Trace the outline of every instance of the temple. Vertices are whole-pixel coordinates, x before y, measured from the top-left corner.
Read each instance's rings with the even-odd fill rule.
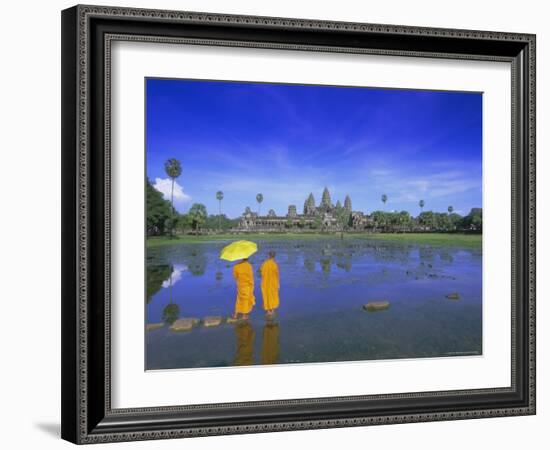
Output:
[[[349,195],[345,196],[343,207],[339,200],[333,205],[329,191],[326,186],[322,194],[321,203],[317,206],[312,192],[305,200],[302,214],[298,214],[296,205],[289,205],[286,216],[278,216],[272,208],[266,216],[260,216],[247,207],[242,215],[238,226],[235,231],[264,232],[301,231],[313,230],[334,231],[340,231],[347,229],[362,231],[372,226],[372,219],[362,212],[352,211],[352,203]]]

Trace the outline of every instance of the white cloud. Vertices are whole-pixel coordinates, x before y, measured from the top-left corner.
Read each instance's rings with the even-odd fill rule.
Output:
[[[156,178],[153,187],[157,190],[162,193],[164,198],[167,200],[171,200],[172,180],[169,178]],[[183,187],[175,181],[173,191],[173,196],[176,209],[178,204],[182,205],[183,204],[191,202],[192,199],[190,195],[186,194],[183,190]]]

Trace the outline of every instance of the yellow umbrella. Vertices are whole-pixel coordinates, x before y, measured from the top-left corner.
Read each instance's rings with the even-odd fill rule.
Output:
[[[257,251],[257,244],[253,242],[245,240],[240,240],[232,243],[223,248],[220,254],[220,258],[229,261],[234,261],[247,258],[253,254]]]

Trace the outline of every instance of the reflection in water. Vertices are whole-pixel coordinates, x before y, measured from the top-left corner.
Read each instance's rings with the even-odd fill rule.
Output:
[[[440,259],[448,263],[452,263],[453,261],[453,257],[451,253],[447,251],[441,251],[441,252],[439,255]]]
[[[442,246],[436,247],[420,244],[400,244],[351,237],[344,239],[306,239],[302,242],[279,240],[258,241],[259,252],[251,260],[254,270],[257,299],[261,297],[261,278],[256,276],[256,271],[271,249],[279,254],[282,300],[275,323],[266,322],[264,311],[258,301],[247,322],[236,325],[225,324],[205,329],[199,326],[193,333],[173,333],[166,327],[146,336],[148,369],[156,369],[271,364],[449,356],[458,352],[481,354],[482,295],[482,245],[474,247]],[[227,242],[213,241],[147,249],[147,323],[173,322],[182,316],[189,317],[225,316],[231,313],[235,293],[230,264],[219,260],[219,252]],[[383,314],[367,314],[362,307],[365,303],[378,300],[389,300],[393,306]],[[455,292],[460,294],[460,302],[448,302],[445,296]]]
[[[433,249],[430,247],[425,246],[421,246],[420,248],[419,246],[419,255],[421,262],[429,262],[433,261]]]
[[[298,253],[297,251],[293,249],[289,249],[289,250],[287,253],[287,264],[294,265],[292,266],[296,265],[296,264],[298,260]]]
[[[184,270],[179,270],[174,267],[174,272],[171,273],[168,279],[162,285],[163,288],[169,288],[170,301],[168,305],[163,309],[162,314],[162,320],[169,325],[172,325],[179,317],[180,313],[180,309],[179,305],[173,303],[173,284],[178,281],[181,277],[181,272]],[[175,281],[172,280],[175,278]]]
[[[255,334],[254,330],[248,321],[236,324],[235,328],[235,332],[237,343],[237,349],[233,365],[238,366],[253,365],[253,350]]]
[[[162,321],[168,324],[171,325],[178,319],[180,313],[180,309],[178,305],[177,304],[169,303],[169,304],[165,306],[162,312]]]
[[[187,266],[180,264],[174,264],[173,269],[173,270],[168,277],[164,280],[162,284],[162,288],[170,288],[180,280],[182,276],[183,272],[184,272],[188,269]]]
[[[201,276],[205,273],[207,264],[207,259],[204,253],[202,246],[196,246],[192,251],[189,258],[187,260],[188,268],[190,272],[193,276]]]
[[[263,332],[263,337],[261,355],[261,364],[276,364],[279,359],[279,324],[274,322],[269,322],[264,325]]]
[[[147,267],[147,278],[146,285],[147,303],[149,303],[155,294],[160,290],[163,285],[163,282],[169,277],[173,270],[171,265],[165,264],[167,265],[155,265]]]
[[[330,258],[322,258],[320,261],[321,267],[324,274],[328,275],[330,272],[331,266],[331,262]]]
[[[351,258],[341,257],[336,264],[337,267],[346,271],[346,272],[350,272],[352,267]]]
[[[236,324],[234,329],[236,338],[237,349],[233,364],[236,366],[245,366],[254,364],[254,357],[253,353],[254,347],[255,334],[254,327],[247,321]],[[263,330],[261,353],[261,364],[278,364],[280,352],[279,337],[279,323],[269,321],[264,325]]]
[[[308,258],[305,258],[304,261],[304,266],[308,272],[309,272],[313,273],[315,270],[315,262],[312,260]]]

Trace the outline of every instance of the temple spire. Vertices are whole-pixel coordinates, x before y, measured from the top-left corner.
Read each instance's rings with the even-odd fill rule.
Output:
[[[311,215],[315,214],[315,207],[316,209],[315,201],[314,197],[312,193],[310,193],[304,204],[304,214],[307,215]]]
[[[351,199],[349,195],[346,195],[344,203],[344,207],[347,211],[351,212],[352,210],[352,206]]]
[[[329,191],[327,187],[325,187],[322,196],[321,204],[320,206],[327,210],[331,208],[332,206],[331,198],[330,195]]]

